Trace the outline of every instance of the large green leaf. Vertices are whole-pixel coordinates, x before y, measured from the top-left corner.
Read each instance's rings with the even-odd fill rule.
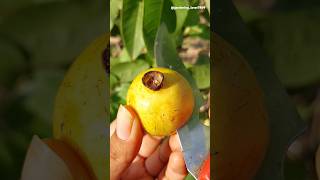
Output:
[[[181,33],[180,32],[183,26],[188,14],[188,10],[180,9],[182,10],[177,10],[175,11],[176,15],[176,23],[175,34]],[[189,6],[189,4],[188,0],[171,0],[174,6]]]
[[[194,26],[199,24],[200,17],[199,16],[199,12],[194,10],[189,10],[189,11],[186,18],[185,23],[184,25],[187,26]]]
[[[166,0],[161,0],[157,1],[151,0],[145,0],[144,11],[144,20],[143,25],[144,39],[148,50],[150,55],[154,56],[154,44],[156,36],[157,31],[161,23],[165,23],[168,28],[170,33],[177,35],[181,30],[187,17],[188,11],[186,10],[171,10],[171,6],[189,6],[188,0],[170,0],[172,1]]]
[[[143,29],[145,43],[150,54],[153,56],[154,49],[154,42],[155,40],[158,27],[160,25],[162,13],[163,5],[163,1],[165,0],[144,0],[144,10]]]
[[[123,0],[123,7],[121,15],[121,32],[123,41],[128,52],[131,58],[134,59],[140,54],[143,47],[144,47],[143,32],[143,10],[144,4],[142,0]]]

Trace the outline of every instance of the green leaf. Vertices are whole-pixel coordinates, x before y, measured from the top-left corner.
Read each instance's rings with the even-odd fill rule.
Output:
[[[110,59],[110,65],[111,67],[117,64],[125,62],[130,62],[131,60],[131,58],[128,53],[126,49],[124,48],[123,48],[119,56],[120,57],[113,58],[112,56]]]
[[[115,65],[110,68],[111,72],[117,76],[120,80],[120,82],[129,82],[133,80],[136,75],[142,71],[149,68],[149,64],[143,60],[135,60],[135,61],[120,63]]]
[[[118,15],[122,5],[122,0],[110,0],[110,31],[111,31],[114,25],[114,22]]]
[[[145,43],[150,54],[153,56],[154,50],[154,42],[155,40],[158,27],[160,25],[162,13],[163,5],[163,1],[165,0],[144,0],[144,12],[143,27],[143,31]]]
[[[162,22],[165,23],[168,27],[170,32],[173,33],[176,31],[177,27],[176,25],[179,20],[179,24],[181,24],[181,21],[184,21],[183,17],[183,13],[180,13],[179,18],[178,20],[176,17],[176,12],[172,10],[171,11],[172,2],[168,0],[161,0],[157,1],[151,0],[145,0],[144,3],[144,10],[143,29],[144,39],[149,53],[153,58],[154,54],[154,44],[156,36],[157,31],[159,27]]]
[[[111,97],[110,110],[110,121],[113,121],[116,117],[118,109],[120,104],[126,104],[126,97],[127,91],[129,87],[130,84],[128,83],[124,83],[119,86],[114,89],[116,90],[112,93]]]
[[[163,8],[162,11],[161,22],[158,27],[158,29],[161,23],[165,23],[167,27],[168,30],[171,34],[175,32],[176,27],[176,23],[177,19],[176,18],[176,14],[175,12],[171,10],[171,6],[173,6],[173,4],[171,0],[164,0]]]
[[[192,76],[194,79],[196,83],[198,88],[201,89],[205,89],[210,87],[210,64],[204,64],[200,65],[195,65],[192,67],[190,69]]]
[[[194,10],[189,10],[186,18],[184,26],[194,26],[199,24],[200,17],[199,16],[199,12]]]
[[[188,14],[188,10],[180,9],[182,10],[177,10],[175,11],[176,15],[176,25],[175,34],[181,33],[180,32],[183,26]],[[171,2],[172,2],[174,6],[189,6],[189,4],[188,0],[171,0]]]
[[[110,122],[112,122],[116,117],[118,108],[121,103],[120,102],[120,98],[116,95],[112,95],[111,98],[112,103],[110,103]]]
[[[134,59],[139,55],[141,51],[144,46],[143,33],[143,9],[144,5],[142,0],[123,0],[123,9],[121,15],[121,30],[122,38],[124,42],[126,48],[131,58]]]
[[[129,89],[130,83],[122,83],[121,85],[115,88],[116,93],[117,91],[117,96],[119,97],[126,102],[126,98],[128,89]]]
[[[116,75],[114,75],[111,71],[110,76],[110,88],[113,89],[118,82],[118,77],[117,79]]]
[[[189,0],[190,6],[195,6],[199,5],[199,0]]]
[[[166,67],[174,70],[178,72],[185,77],[191,86],[193,90],[193,92],[195,99],[195,107],[193,113],[192,118],[198,118],[199,120],[199,111],[198,111],[202,103],[202,97],[200,92],[195,81],[191,75],[185,67],[183,63],[179,58],[177,53],[176,46],[171,35],[169,33],[165,24],[163,23],[162,23],[158,30],[156,39],[155,48],[156,61],[158,66],[162,67]]]

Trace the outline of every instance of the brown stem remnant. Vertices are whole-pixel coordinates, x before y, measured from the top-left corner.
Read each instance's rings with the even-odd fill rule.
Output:
[[[142,83],[148,88],[154,91],[160,90],[163,84],[164,78],[164,74],[158,71],[150,71],[146,73],[145,73],[142,79]]]

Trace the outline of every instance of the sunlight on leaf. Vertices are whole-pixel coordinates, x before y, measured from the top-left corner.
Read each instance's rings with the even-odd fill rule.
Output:
[[[121,24],[121,31],[123,40],[128,52],[132,59],[135,59],[139,55],[141,51],[144,46],[143,33],[143,14],[144,6],[143,1],[133,0],[123,0],[123,6]]]

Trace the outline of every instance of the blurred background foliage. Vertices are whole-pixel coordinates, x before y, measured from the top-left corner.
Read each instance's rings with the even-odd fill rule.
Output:
[[[319,141],[313,139],[319,139],[320,125],[319,127],[320,118],[319,114],[320,104],[320,38],[319,34],[320,24],[320,1],[314,0],[306,0],[302,1],[296,0],[233,0],[240,14],[244,20],[252,34],[259,43],[266,53],[274,67],[276,73],[289,94],[299,113],[303,120],[308,124],[312,134],[308,139],[315,143],[309,145],[317,147]],[[313,179],[319,179],[315,173],[315,169],[320,168],[315,166],[315,156],[311,150],[310,154],[304,159],[297,161],[287,161],[284,169],[285,177],[290,180]],[[297,153],[303,149],[296,149]]]
[[[73,61],[88,44],[97,37],[106,32],[107,12],[107,1],[95,0],[1,0],[0,3],[0,159],[1,179],[19,179],[26,151],[33,134],[36,134],[43,138],[51,136],[51,122],[54,99],[58,88],[68,67]]]

